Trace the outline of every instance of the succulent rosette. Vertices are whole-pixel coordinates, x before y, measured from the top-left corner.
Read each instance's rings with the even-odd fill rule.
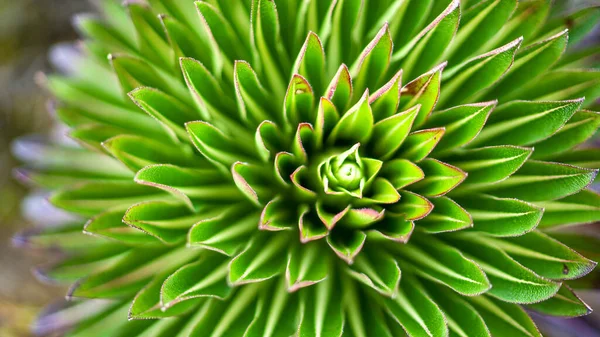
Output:
[[[593,271],[599,252],[597,239],[571,230],[574,225],[600,221],[600,196],[586,188],[596,179],[600,151],[576,148],[597,132],[600,116],[589,109],[600,94],[600,72],[577,67],[594,55],[594,49],[573,50],[566,45],[581,39],[599,17],[594,7],[563,16],[548,1],[350,0],[324,1],[198,1],[150,0],[146,3],[102,1],[103,17],[81,16],[75,21],[83,37],[80,56],[72,60],[70,76],[48,75],[43,83],[57,97],[56,114],[79,145],[21,140],[14,149],[29,165],[18,171],[19,176],[51,192],[50,203],[66,212],[63,226],[44,227],[16,237],[16,242],[33,247],[57,247],[64,258],[37,271],[44,279],[73,283],[66,303],[43,314],[35,327],[39,333],[59,331],[71,336],[541,336],[523,308],[557,316],[581,316],[591,311],[570,288],[593,287],[597,274],[575,281]]]

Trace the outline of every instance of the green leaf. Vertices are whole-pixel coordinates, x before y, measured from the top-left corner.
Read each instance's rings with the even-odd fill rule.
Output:
[[[485,274],[479,265],[472,260],[466,257],[457,249],[429,235],[414,235],[411,239],[410,244],[401,246],[397,245],[390,247],[399,258],[398,261],[403,269],[417,274],[430,280],[447,286],[462,295],[469,296],[479,295],[489,290],[491,286]]]
[[[555,201],[539,202],[535,204],[545,209],[544,215],[540,223],[539,227],[544,228],[565,225],[572,225],[590,223],[600,221],[600,196],[595,192],[588,190],[581,190],[580,192]]]
[[[460,19],[460,26],[452,43],[446,50],[443,58],[449,60],[450,64],[457,64],[463,61],[477,53],[482,51],[483,44],[491,38],[501,30],[513,13],[517,4],[517,0],[489,0],[485,1],[481,1],[469,7],[464,4],[461,6],[468,9],[463,12]]]
[[[489,184],[501,181],[507,178],[514,173],[525,163],[532,153],[534,149],[514,146],[491,146],[481,148],[468,150],[455,153],[449,158],[449,162],[467,172],[468,176],[464,183],[459,186],[458,189],[464,188],[471,185],[484,184]]]
[[[600,95],[600,70],[596,69],[559,69],[544,73],[533,82],[521,88],[515,98],[522,99],[544,101],[549,101],[575,99],[581,97],[586,97],[582,107],[586,107],[594,103],[594,99]]]
[[[231,294],[232,290],[227,283],[228,265],[228,259],[221,255],[214,253],[206,253],[201,256],[199,261],[188,264],[180,268],[164,280],[160,289],[160,302],[162,308],[170,308],[178,303],[185,302],[191,299],[205,297],[212,297],[220,299],[225,299]]]
[[[265,205],[261,214],[258,228],[261,230],[273,231],[288,230],[292,229],[296,224],[295,212],[291,211],[285,201],[281,197],[276,197]]]
[[[391,254],[383,251],[377,247],[373,247],[367,246],[355,260],[352,267],[347,270],[351,276],[360,282],[382,294],[389,297],[393,297],[397,290],[400,282],[401,272],[398,263]]]
[[[296,73],[306,78],[315,92],[319,94],[323,92],[324,88],[325,80],[324,76],[325,72],[325,56],[322,44],[320,39],[314,32],[310,31],[299,53],[293,68],[292,73]]]
[[[451,244],[459,249],[468,257],[472,259],[483,269],[492,285],[492,287],[487,293],[503,301],[521,304],[527,304],[539,302],[554,296],[560,287],[560,283],[556,283],[541,277],[522,265],[502,250],[496,246],[496,243],[478,233],[459,233],[452,237]]]
[[[127,130],[117,127],[99,124],[92,122],[73,127],[68,133],[68,137],[73,139],[79,143],[84,147],[89,149],[103,151],[102,143],[103,143],[109,139],[121,135],[129,135],[134,134]]]
[[[587,315],[591,313],[592,309],[585,303],[567,286],[563,284],[563,285],[555,296],[545,301],[538,303],[528,305],[527,307],[545,315],[564,317],[577,317]]]
[[[354,93],[362,93],[367,89],[371,92],[375,92],[381,82],[389,67],[392,54],[393,42],[390,33],[388,24],[386,22],[371,42],[367,45],[351,68],[350,71],[353,81]]]
[[[157,16],[153,15],[152,10],[147,6],[136,3],[127,3],[127,7],[133,24],[137,33],[137,38],[140,54],[148,58],[165,69],[171,69],[173,65],[174,56],[169,44],[165,33]]]
[[[350,231],[348,229],[341,231],[336,231],[332,232],[328,235],[326,240],[328,244],[334,252],[339,257],[347,263],[351,265],[362,249],[365,243],[367,235],[361,231],[357,230]]]
[[[400,191],[401,196],[401,200],[397,203],[387,208],[387,211],[397,214],[401,214],[405,215],[407,220],[419,220],[427,216],[432,210],[434,206],[429,200],[424,197],[414,193],[406,191]]]
[[[86,234],[94,235],[119,241],[129,245],[142,245],[158,242],[155,238],[141,231],[126,225],[122,220],[124,213],[123,211],[107,211],[99,214],[90,219],[85,225],[83,231]]]
[[[310,208],[305,205],[299,207],[298,225],[300,234],[300,241],[303,243],[307,243],[311,241],[318,240],[326,236],[329,232],[328,228],[320,221],[314,212],[310,212]]]
[[[404,71],[405,77],[412,78],[417,74],[421,74],[441,61],[444,51],[450,44],[455,34],[458,27],[460,15],[460,1],[453,0],[443,12],[438,16],[410,41],[403,45],[401,49],[394,53],[392,60],[396,62],[402,60],[401,67]]]
[[[373,129],[374,118],[372,112],[368,99],[369,95],[367,91],[358,102],[343,115],[331,132],[328,139],[328,143],[344,142],[351,143],[359,143],[366,142],[371,136]]]
[[[421,106],[419,113],[415,121],[415,126],[420,127],[426,120],[429,115],[433,110],[439,98],[441,82],[442,72],[446,65],[446,63],[442,63],[431,70],[410,82],[401,89],[401,96],[399,106],[398,108],[400,111],[405,110],[420,104]]]
[[[88,276],[84,279],[72,286],[67,296],[72,297],[97,298],[108,298],[122,296],[137,292],[140,288],[148,283],[156,274],[156,269],[165,272],[173,271],[181,265],[193,260],[201,253],[197,250],[191,250],[184,247],[180,247],[172,250],[161,249],[155,248],[139,248],[131,250],[121,259],[116,263],[107,268]]]
[[[386,161],[383,166],[380,175],[389,180],[394,187],[399,190],[407,186],[422,180],[425,176],[422,169],[415,164],[405,159],[393,159],[395,160]]]
[[[522,37],[503,46],[469,60],[448,70],[443,74],[446,81],[439,100],[439,105],[443,107],[453,106],[465,101],[477,99],[476,94],[482,90],[492,85],[505,74],[508,69],[512,66],[515,54],[522,42]]]
[[[502,44],[504,44],[521,36],[527,41],[534,36],[536,32],[540,30],[549,14],[552,2],[548,0],[534,0],[522,2],[519,0],[517,9],[513,14],[508,22],[495,34],[493,38],[488,40],[486,46],[496,46]]]
[[[245,332],[243,337],[288,337],[292,335],[297,331],[298,325],[298,311],[300,306],[298,297],[289,295],[285,289],[285,282],[281,281],[271,289],[262,289],[262,293],[259,296],[257,307],[252,321]]]
[[[158,163],[171,164],[186,167],[207,167],[206,161],[202,158],[194,154],[193,150],[190,146],[178,145],[140,136],[130,135],[120,135],[109,139],[101,144],[103,147],[132,170],[136,172],[145,166]]]
[[[168,38],[171,48],[174,51],[176,60],[178,60],[182,57],[187,56],[198,60],[209,68],[217,71],[216,67],[217,63],[213,58],[215,52],[209,53],[202,52],[205,50],[209,50],[211,47],[208,34],[203,31],[199,34],[190,34],[189,28],[202,31],[202,25],[196,11],[185,10],[184,12],[189,12],[196,17],[192,19],[193,23],[189,27],[181,21],[170,15],[159,15],[160,20]]]
[[[587,110],[580,110],[575,113],[563,127],[550,137],[535,144],[535,151],[532,156],[535,159],[539,159],[550,158],[558,153],[565,152],[584,142],[594,135],[600,126],[600,113]]]
[[[425,175],[425,178],[418,182],[410,186],[410,190],[429,197],[436,197],[441,196],[449,192],[461,183],[467,177],[467,173],[456,167],[439,161],[435,159],[427,159],[419,162],[419,166],[423,171]]]
[[[420,109],[420,105],[415,106],[415,107],[403,112],[398,113],[392,116],[379,121],[373,127],[373,135],[369,140],[368,146],[370,150],[369,152],[372,157],[384,159],[388,158],[394,154],[400,147],[412,128],[413,123]]]
[[[315,124],[315,140],[316,146],[320,148],[323,144],[323,140],[325,136],[329,134],[334,127],[338,122],[340,117],[338,112],[335,106],[331,101],[324,97],[321,97],[318,108],[317,113]]]
[[[170,194],[177,199],[185,203],[192,211],[200,201],[229,202],[243,199],[243,197],[238,189],[227,179],[222,176],[218,170],[212,169],[189,169],[167,164],[158,164],[144,167],[136,175],[134,179],[136,183],[160,189]]]
[[[198,303],[198,300],[192,300],[175,304],[171,307],[163,309],[160,304],[160,292],[164,277],[163,275],[157,275],[154,279],[140,290],[133,299],[128,315],[128,320],[164,319],[164,318],[182,315],[195,309]]]
[[[198,222],[191,228],[188,234],[188,246],[193,247],[199,247],[214,250],[229,256],[232,256],[248,242],[248,235],[256,230],[258,214],[250,212],[250,215],[243,216],[248,213],[247,208],[237,206],[223,212],[219,215],[209,219]]]
[[[185,240],[185,236],[188,230],[197,222],[210,217],[210,213],[202,212],[195,214],[191,212],[189,208],[182,204],[178,203],[154,201],[155,202],[144,202],[136,204],[129,208],[123,216],[122,221],[126,224],[158,239],[167,244],[171,244],[179,243]]]
[[[283,269],[286,258],[284,254],[284,250],[291,236],[280,234],[273,236],[269,233],[261,233],[252,237],[244,250],[231,260],[229,269],[229,283],[235,286],[248,283],[259,282],[269,279],[279,274]]]
[[[567,14],[568,15],[560,15],[547,21],[541,31],[545,32],[553,30],[569,29],[569,46],[577,46],[578,43],[587,36],[590,31],[595,28],[600,18],[600,7],[596,4],[591,3],[586,6],[579,6],[578,10]]]
[[[565,152],[552,157],[552,161],[563,163],[589,169],[596,170],[600,167],[600,152],[598,148],[585,148],[583,149],[577,149]]]
[[[221,53],[230,61],[243,59],[247,59],[248,52],[245,47],[246,45],[241,41],[229,22],[215,6],[203,1],[196,1],[195,4],[201,17],[201,21],[205,26],[206,33],[210,36],[210,40],[212,40],[212,48],[210,48],[215,54],[212,59],[221,59]]]
[[[492,99],[492,97],[497,98],[504,102],[519,96],[519,88],[531,81],[535,80],[539,75],[544,73],[558,61],[565,51],[569,37],[567,29],[544,40],[531,45],[517,53],[513,66],[508,71],[504,77],[484,96]]]
[[[486,325],[493,336],[506,334],[517,337],[542,337],[542,336],[529,315],[518,305],[501,301],[488,296],[479,296],[477,297],[466,298],[469,302],[481,316],[484,320]]]
[[[341,299],[342,295],[340,289],[335,282],[335,277],[329,277],[306,290],[301,295],[300,308],[300,323],[298,327],[298,337],[305,337],[318,336],[329,337],[341,337],[344,326],[344,319],[342,303]]]
[[[189,90],[189,95],[192,96],[201,116],[204,120],[211,121],[215,120],[223,114],[233,113],[235,110],[235,104],[230,97],[230,94],[226,94],[224,90],[209,69],[204,65],[195,59],[183,57],[179,59],[180,68],[186,83]]]
[[[428,156],[438,144],[445,132],[445,128],[438,128],[434,129],[428,129],[412,132],[414,133],[409,134],[396,156],[398,158],[403,158],[415,162],[419,162]]]
[[[437,112],[431,115],[423,127],[428,128],[445,127],[444,137],[435,148],[434,153],[440,153],[446,151],[455,149],[467,144],[477,136],[485,124],[490,114],[496,105],[496,101],[477,103],[458,106],[442,111]]]
[[[353,280],[349,278],[343,278],[342,285],[343,298],[342,299],[346,314],[348,318],[347,326],[344,330],[344,333],[354,337],[364,337],[371,336],[390,337],[394,336],[390,330],[389,322],[386,321],[386,317],[380,304],[368,297],[364,291],[360,291]],[[401,330],[395,321],[390,323]]]
[[[411,215],[408,210],[406,215],[402,214],[398,215],[393,213],[387,213],[385,217],[370,227],[367,233],[369,237],[394,241],[396,243],[407,243],[413,232],[415,226],[413,221],[407,220],[407,217]]]
[[[84,183],[59,190],[50,197],[49,201],[54,205],[58,207],[81,215],[92,216],[98,213],[108,210],[125,210],[133,204],[143,201],[167,199],[167,196],[153,188],[136,184],[132,182],[103,182],[101,183]]]
[[[242,146],[250,146],[254,143],[245,144],[242,142],[236,142],[217,128],[207,122],[197,121],[195,122],[187,122],[185,125],[190,138],[200,153],[215,164],[221,169],[225,171],[229,171],[229,166],[238,161],[252,161],[244,154]]]
[[[501,198],[485,195],[475,195],[462,198],[454,198],[473,218],[473,230],[485,233],[494,236],[519,236],[529,232],[536,228],[542,218],[544,209],[532,204],[515,199]]]
[[[319,242],[309,242],[302,244],[294,244],[290,249],[288,253],[286,271],[285,273],[287,292],[294,292],[302,288],[311,286],[322,281],[327,278],[328,273],[331,266],[331,256],[324,246]]]
[[[580,108],[583,101],[582,99],[568,101],[543,102],[527,101],[515,101],[499,106],[490,117],[486,125],[477,138],[470,144],[471,146],[486,145],[528,145],[545,139],[556,133],[575,113]]]
[[[402,286],[394,299],[384,299],[384,305],[387,311],[393,318],[399,324],[403,327],[407,334],[416,337],[437,337],[448,336],[448,325],[446,317],[439,307],[429,296],[414,276],[404,275]]]
[[[277,95],[274,97],[281,97],[282,91],[285,86],[284,79],[280,68],[281,64],[287,61],[287,55],[284,51],[282,42],[280,40],[280,27],[278,15],[275,2],[271,0],[253,0],[251,12],[251,34],[250,38],[253,46],[254,63],[261,65],[264,76],[267,80],[271,89]],[[244,58],[235,58],[238,59],[246,59]]]
[[[256,74],[248,62],[237,60],[234,65],[234,83],[238,108],[243,120],[261,121],[267,119],[268,115],[274,116],[271,118],[280,118],[271,111],[271,107],[268,103],[268,93],[261,84]]]
[[[490,337],[491,335],[483,319],[475,308],[460,296],[447,289],[445,289],[434,282],[427,282],[425,285],[427,291],[446,316],[451,334],[458,336],[473,336]]]
[[[579,278],[587,274],[593,270],[597,263],[587,259],[568,247],[557,241],[538,231],[534,231],[525,235],[510,238],[498,239],[487,238],[482,240],[502,250],[522,265],[539,275],[547,279],[554,280],[562,280]]]
[[[129,93],[129,96],[138,106],[152,117],[157,120],[174,141],[188,139],[184,127],[187,121],[197,119],[197,114],[186,105],[180,102],[174,98],[158,90],[147,87],[140,87]]]
[[[481,190],[487,193],[500,197],[515,198],[531,202],[552,200],[559,199],[578,192],[590,184],[594,179],[597,173],[597,170],[586,169],[564,164],[529,160],[516,173],[509,178],[496,184],[483,186],[476,188],[471,189],[465,188],[457,193],[463,194],[474,189]]]
[[[315,120],[313,105],[314,107],[315,97],[313,89],[306,79],[302,76],[295,73],[292,77],[286,92],[284,104],[284,116],[286,121],[291,125],[296,125],[302,122],[310,122]]]
[[[345,112],[351,101],[351,97],[353,96],[353,91],[352,80],[348,69],[346,65],[342,64],[330,83],[325,93],[325,97],[332,102],[337,109],[338,112]]]
[[[231,172],[236,186],[248,199],[260,207],[262,201],[270,200],[272,196],[272,192],[267,187],[268,183],[262,175],[262,167],[240,162],[237,162],[232,165]],[[221,192],[222,188],[217,190]]]
[[[455,202],[447,197],[439,197],[430,200],[433,205],[433,211],[425,217],[417,222],[417,227],[428,233],[438,233],[462,230],[473,226],[473,221],[471,215]]]
[[[372,108],[375,122],[378,122],[395,114],[398,109],[400,101],[402,86],[401,87],[402,71],[400,69],[392,78],[392,79],[385,84],[371,95],[369,99],[369,102]]]

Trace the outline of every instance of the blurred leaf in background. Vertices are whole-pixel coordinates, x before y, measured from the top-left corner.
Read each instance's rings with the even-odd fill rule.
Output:
[[[71,25],[71,18],[76,13],[88,11],[92,8],[89,2],[80,0],[0,0],[0,254],[0,333],[0,337],[17,337],[29,336],[30,323],[42,306],[64,295],[64,289],[57,289],[39,283],[31,274],[31,268],[40,261],[34,256],[23,254],[23,250],[11,246],[11,237],[18,229],[29,226],[27,221],[21,218],[19,203],[26,189],[13,179],[11,172],[16,163],[9,153],[8,148],[14,138],[31,133],[47,134],[50,129],[51,119],[45,106],[49,97],[34,81],[36,73],[52,71],[47,57],[52,45],[62,41],[72,41],[77,37]]]

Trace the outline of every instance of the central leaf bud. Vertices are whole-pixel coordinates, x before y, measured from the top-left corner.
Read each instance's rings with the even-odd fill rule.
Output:
[[[341,194],[342,192],[361,199],[366,180],[363,163],[358,152],[359,144],[357,144],[348,150],[342,153],[329,157],[319,165],[319,172],[323,185],[325,193],[330,194]]]

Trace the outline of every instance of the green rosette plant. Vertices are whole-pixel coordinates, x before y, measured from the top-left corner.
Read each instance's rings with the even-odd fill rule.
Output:
[[[600,94],[600,72],[581,68],[597,50],[566,47],[582,39],[600,17],[598,7],[562,15],[549,1],[367,0],[302,1],[280,0],[199,1],[153,0],[120,4],[108,0],[101,2],[102,18],[80,15],[75,22],[82,35],[81,54],[70,61],[71,74],[46,76],[42,82],[56,96],[55,115],[69,127],[68,135],[79,144],[21,139],[14,152],[28,163],[17,175],[51,192],[49,202],[65,212],[62,226],[43,227],[15,237],[15,242],[30,247],[59,249],[63,258],[36,271],[43,279],[73,283],[67,297],[70,301],[43,314],[35,327],[39,333],[60,332],[70,336],[322,336],[541,336],[524,308],[549,315],[573,317],[587,314],[591,310],[571,289],[593,287],[599,274],[591,272],[600,253],[598,240],[573,230],[575,225],[600,221],[600,196],[586,188],[594,181],[600,161],[600,150],[575,148],[594,135],[600,124],[600,115],[591,110]]]

